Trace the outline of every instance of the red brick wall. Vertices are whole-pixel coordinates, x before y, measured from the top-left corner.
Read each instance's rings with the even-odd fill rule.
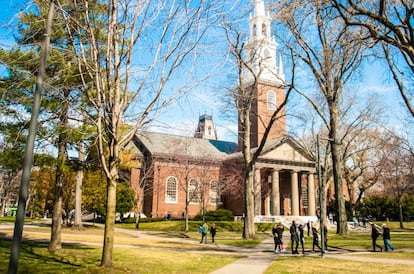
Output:
[[[280,88],[276,88],[268,85],[262,84],[258,84],[256,94],[257,99],[253,105],[251,111],[250,115],[251,129],[251,135],[250,135],[252,147],[257,147],[261,141],[263,137],[265,131],[265,127],[269,124],[271,117],[276,110],[268,109],[267,102],[267,95],[270,90],[274,92],[276,96],[276,104],[278,108],[281,105],[285,99],[285,93],[284,89]],[[285,107],[283,107],[281,111],[278,113],[276,122],[273,125],[271,129],[269,134],[268,139],[271,139],[287,135],[286,134],[286,126]],[[239,124],[239,148],[241,147],[242,137],[241,138],[242,130]],[[253,86],[248,88],[254,88]]]
[[[205,185],[204,192],[205,210],[215,210],[217,205],[209,203],[209,184],[212,181],[218,181],[219,177],[219,170],[218,166],[208,166],[202,165],[189,168],[189,166],[170,163],[155,163],[154,174],[154,181],[153,188],[146,195],[152,198],[150,202],[148,198],[146,201],[151,203],[151,207],[146,207],[146,210],[152,210],[146,213],[153,217],[165,217],[169,212],[172,218],[181,218],[184,211],[185,213],[186,193],[186,176],[189,180],[194,178],[201,184]],[[167,179],[171,176],[177,179],[178,184],[177,203],[166,202],[165,192]],[[193,217],[202,211],[202,203],[189,203],[189,218]]]

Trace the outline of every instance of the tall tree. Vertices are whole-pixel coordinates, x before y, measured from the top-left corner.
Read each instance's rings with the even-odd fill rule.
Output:
[[[41,128],[37,134],[36,145],[55,145],[57,149],[55,188],[55,199],[52,218],[51,239],[49,246],[51,251],[61,248],[61,241],[60,237],[62,220],[63,196],[67,179],[64,172],[67,167],[68,156],[67,152],[70,139],[70,120],[76,120],[73,110],[81,104],[80,88],[82,84],[76,60],[70,49],[71,45],[67,41],[62,20],[55,20],[52,29],[51,40],[52,48],[46,71],[48,76],[45,80],[45,93],[41,103],[40,120]],[[7,86],[6,90],[14,89],[15,93],[6,92],[4,97],[9,103],[8,109],[23,111],[30,113],[32,110],[30,105],[31,99],[30,95],[33,78],[37,71],[36,65],[39,61],[37,53],[41,44],[46,23],[46,16],[49,11],[49,1],[43,0],[35,0],[32,6],[19,16],[17,42],[18,48],[2,51],[0,55],[1,62],[7,67],[8,75],[3,83]],[[9,120],[14,121],[11,111],[7,113]]]
[[[235,88],[229,90],[230,94],[234,101],[238,115],[238,120],[240,127],[239,144],[243,157],[243,168],[244,174],[243,178],[244,192],[244,207],[245,213],[243,233],[243,238],[250,239],[256,238],[254,222],[255,210],[255,196],[259,193],[256,193],[254,177],[254,166],[265,145],[272,128],[277,122],[284,118],[284,109],[293,86],[291,84],[286,92],[286,96],[280,101],[270,115],[268,120],[261,120],[264,129],[262,138],[257,147],[252,147],[251,142],[252,131],[251,116],[257,119],[258,114],[253,109],[254,104],[258,101],[258,88],[259,80],[266,66],[265,64],[266,60],[261,58],[259,52],[253,52],[250,56],[246,56],[246,48],[241,33],[233,28],[230,24],[224,23],[223,27],[225,31],[228,43],[230,44],[230,52],[236,65],[237,80]],[[275,74],[273,77],[276,81],[281,81],[280,76]],[[258,70],[252,66],[253,59],[258,66]],[[246,85],[246,79],[252,79],[249,85]],[[259,117],[260,120],[265,117]]]
[[[343,180],[340,151],[340,141],[339,134],[340,122],[339,107],[344,87],[361,63],[364,46],[360,41],[359,34],[348,30],[343,22],[330,3],[323,1],[316,0],[300,3],[293,1],[282,1],[274,6],[276,18],[288,31],[276,33],[285,46],[293,52],[294,56],[303,62],[310,71],[324,100],[323,106],[311,102],[314,109],[321,117],[323,125],[328,129],[332,162],[336,201],[338,205],[338,219],[337,234],[347,234],[347,220],[343,187]]]
[[[103,171],[107,179],[107,190],[106,215],[103,251],[101,265],[108,267],[112,265],[116,200],[116,188],[119,175],[119,168],[122,152],[138,131],[149,122],[180,93],[180,89],[173,91],[169,90],[168,83],[186,62],[197,59],[196,50],[204,35],[210,21],[215,20],[215,16],[209,16],[214,8],[219,9],[221,5],[207,0],[197,1],[139,1],[109,0],[104,3],[107,14],[100,16],[95,16],[101,7],[94,1],[75,2],[71,12],[63,13],[67,23],[67,33],[69,33],[81,66],[92,80],[93,84],[85,84],[86,94],[94,108],[92,120],[97,129],[99,157]],[[128,122],[132,125],[126,129],[121,127]],[[71,15],[80,14],[80,18]]]
[[[336,1],[332,1],[342,17],[351,28],[358,27],[364,29],[366,39],[371,39],[374,44],[380,43],[384,53],[386,60],[399,91],[408,110],[414,116],[413,94],[414,62],[414,2],[411,0],[404,0],[388,1],[384,0],[374,1],[370,0],[356,1],[351,0],[343,1]]]

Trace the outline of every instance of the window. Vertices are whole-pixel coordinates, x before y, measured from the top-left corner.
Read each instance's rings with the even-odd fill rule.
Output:
[[[214,181],[212,181],[210,185],[209,198],[209,203],[212,204],[217,204],[218,200],[218,182]]]
[[[173,203],[177,202],[177,179],[174,177],[170,177],[167,179],[166,186],[166,202]]]
[[[201,202],[200,195],[200,189],[198,181],[195,179],[191,179],[189,183],[188,193],[189,195],[189,199],[190,203],[199,203]]]
[[[266,29],[266,25],[264,24],[262,24],[262,35],[266,37],[267,36],[266,33],[267,32]]]
[[[256,36],[257,30],[256,24],[254,24],[253,27],[253,36]]]
[[[276,110],[276,96],[274,92],[272,91],[268,91],[267,96],[267,108],[271,110]]]

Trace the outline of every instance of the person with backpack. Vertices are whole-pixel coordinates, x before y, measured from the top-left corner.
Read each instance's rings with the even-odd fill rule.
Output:
[[[200,243],[203,243],[203,240],[206,245],[207,243],[207,238],[208,230],[209,228],[207,223],[205,221],[204,223],[199,229],[199,233],[201,233],[201,238]]]

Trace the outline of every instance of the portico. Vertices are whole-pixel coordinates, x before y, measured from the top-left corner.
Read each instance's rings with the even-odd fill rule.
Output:
[[[255,166],[255,215],[277,216],[281,215],[304,216],[316,216],[316,210],[317,186],[315,183],[316,169],[314,160],[312,156],[304,151],[296,143],[292,138],[286,136],[277,141],[273,140],[275,143],[270,145],[270,149],[266,151],[259,158]],[[288,155],[290,159],[283,159]]]

